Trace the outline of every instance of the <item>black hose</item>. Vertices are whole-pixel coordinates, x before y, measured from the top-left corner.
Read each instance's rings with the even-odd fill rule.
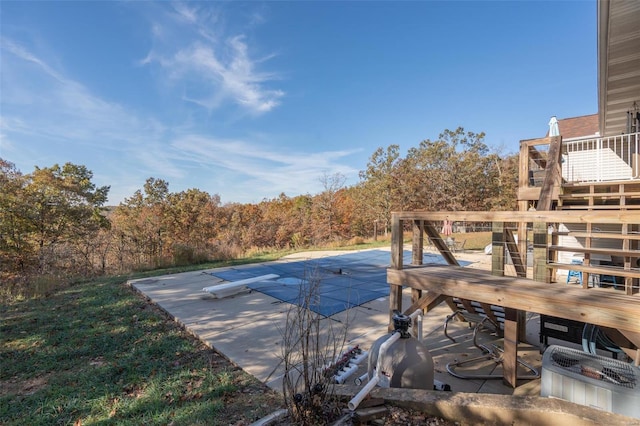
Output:
[[[598,345],[608,351],[616,353],[622,352],[622,349],[613,342],[610,339],[598,326],[591,324],[585,324],[582,333],[582,345],[584,353],[597,354],[597,347]]]

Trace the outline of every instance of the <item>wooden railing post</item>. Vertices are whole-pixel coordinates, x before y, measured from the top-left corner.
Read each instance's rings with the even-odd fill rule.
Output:
[[[392,222],[391,226],[392,228],[391,251],[391,268],[400,270],[403,269],[403,222],[395,213],[392,217]]]
[[[513,309],[505,309],[504,336],[504,362],[503,360],[504,381],[509,385],[515,388],[517,384],[517,354],[518,342],[526,338],[525,316],[526,312]],[[492,275],[497,276],[504,276],[505,272],[507,235],[509,231],[505,226],[505,222],[492,222]],[[518,260],[512,258],[514,264],[521,261],[518,253]]]
[[[518,337],[521,321],[521,311],[510,308],[505,308],[504,331],[504,349],[503,372],[503,380],[509,385],[515,389],[517,385],[517,368],[518,364],[517,359]]]
[[[412,265],[422,265],[423,263],[424,234],[424,222],[420,220],[414,220],[412,228]]]
[[[491,268],[492,275],[500,276],[504,276],[505,250],[504,222],[493,222],[492,225],[492,270]]]
[[[423,265],[424,236],[424,221],[420,220],[414,220],[412,228],[412,265]],[[420,300],[422,296],[422,290],[413,288],[411,290],[411,302],[412,306]]]
[[[547,268],[548,254],[548,224],[545,222],[533,222],[533,279],[540,282],[551,283],[551,275],[549,269]]]

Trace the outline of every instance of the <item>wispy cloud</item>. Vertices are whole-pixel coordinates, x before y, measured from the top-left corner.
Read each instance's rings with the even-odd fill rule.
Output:
[[[230,174],[235,176],[241,175],[245,178],[241,185],[259,187],[265,196],[272,195],[275,190],[289,194],[314,193],[321,190],[320,178],[326,174],[340,173],[346,176],[356,176],[357,170],[344,165],[340,161],[356,152],[352,150],[313,152],[293,151],[283,152],[275,146],[265,146],[263,141],[253,141],[221,139],[192,134],[178,138],[171,143],[174,151],[188,161],[208,170],[213,174],[219,175]]]
[[[22,46],[9,39],[2,37],[0,40],[0,49],[4,50],[7,52],[24,61],[32,63],[37,66],[49,76],[59,81],[65,80],[51,67]]]
[[[110,202],[117,203],[141,188],[147,177],[166,179],[174,192],[194,186],[208,192],[220,194],[225,201],[251,202],[275,196],[282,192],[291,195],[321,191],[320,177],[324,174],[340,173],[353,177],[358,173],[342,163],[353,151],[328,151],[322,152],[288,151],[272,142],[269,135],[220,138],[188,121],[177,125],[164,123],[152,113],[139,111],[128,105],[104,99],[84,84],[71,78],[19,43],[4,38],[2,42],[2,116],[0,122],[0,139],[3,157],[15,162],[23,172],[29,173],[33,165],[45,166],[70,161],[85,165],[94,171],[97,185],[111,185]],[[207,66],[214,69],[228,70],[204,49],[199,54],[209,61]],[[241,71],[245,65],[238,58],[233,68]],[[258,104],[266,100],[259,97],[246,100]]]
[[[85,122],[95,124],[114,116],[127,117],[117,104],[111,104],[91,94],[85,86],[65,76],[24,47],[3,37],[0,44],[3,54],[3,91],[2,101],[5,106],[10,106],[9,111],[3,111],[4,120],[16,123],[25,123],[25,119],[32,122],[36,120],[50,120],[50,125],[32,127],[30,131],[37,132],[53,126],[58,130],[54,132],[63,137],[78,137],[71,128],[77,127],[77,121],[73,123],[71,119],[87,118]],[[21,111],[15,107],[26,107],[34,113],[29,117],[24,115],[20,118],[12,116],[12,113]],[[67,116],[69,120],[55,120],[56,116]],[[13,127],[14,131],[21,128],[26,131],[26,126]],[[39,116],[38,112],[48,112]]]
[[[262,114],[270,111],[279,105],[285,93],[280,89],[271,88],[270,84],[279,80],[280,76],[276,73],[258,70],[259,66],[274,56],[271,54],[257,59],[251,56],[248,38],[243,34],[225,34],[218,28],[223,28],[220,17],[211,7],[201,8],[190,7],[181,3],[175,3],[165,19],[155,18],[152,24],[153,48],[141,62],[145,65],[158,64],[165,72],[168,79],[183,92],[183,99],[192,102],[209,110],[215,109],[228,102],[238,105],[241,109],[253,114]]]
[[[198,19],[198,13],[196,9],[188,6],[184,3],[179,2],[175,2],[171,4],[177,15],[182,18],[188,23],[197,23]]]
[[[165,176],[180,177],[183,173],[167,159],[163,159],[163,149],[150,150],[151,146],[159,146],[166,137],[167,127],[156,119],[137,112],[119,103],[107,101],[96,95],[82,83],[69,78],[23,46],[3,37],[0,47],[2,51],[2,105],[3,109],[0,124],[2,155],[19,162],[42,166],[49,166],[56,162],[77,161],[82,157],[87,159],[85,164],[110,163],[115,170],[129,162],[136,164],[136,171],[148,174],[161,170]],[[119,170],[116,174],[124,174]]]

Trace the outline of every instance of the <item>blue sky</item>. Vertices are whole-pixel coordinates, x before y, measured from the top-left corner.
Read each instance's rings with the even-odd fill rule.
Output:
[[[24,173],[65,161],[84,165],[94,172],[94,184],[111,186],[109,204],[117,204],[141,188],[148,177],[167,180],[173,193],[194,187],[221,196],[222,202],[257,202],[284,194],[291,196],[322,191],[322,177],[341,173],[354,185],[375,149],[397,143],[404,152],[425,139],[434,139],[446,128],[486,133],[486,143],[500,153],[517,153],[520,140],[545,136],[550,116],[562,118],[597,113],[596,0],[581,1],[317,2],[161,2],[139,1],[69,2],[1,1],[0,11],[0,157],[12,162]]]

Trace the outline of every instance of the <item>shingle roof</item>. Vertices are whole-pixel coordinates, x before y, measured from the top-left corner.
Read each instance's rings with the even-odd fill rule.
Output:
[[[592,136],[598,134],[599,130],[599,119],[598,114],[594,114],[577,117],[567,118],[558,120],[559,131],[563,139],[568,139],[586,136]]]

